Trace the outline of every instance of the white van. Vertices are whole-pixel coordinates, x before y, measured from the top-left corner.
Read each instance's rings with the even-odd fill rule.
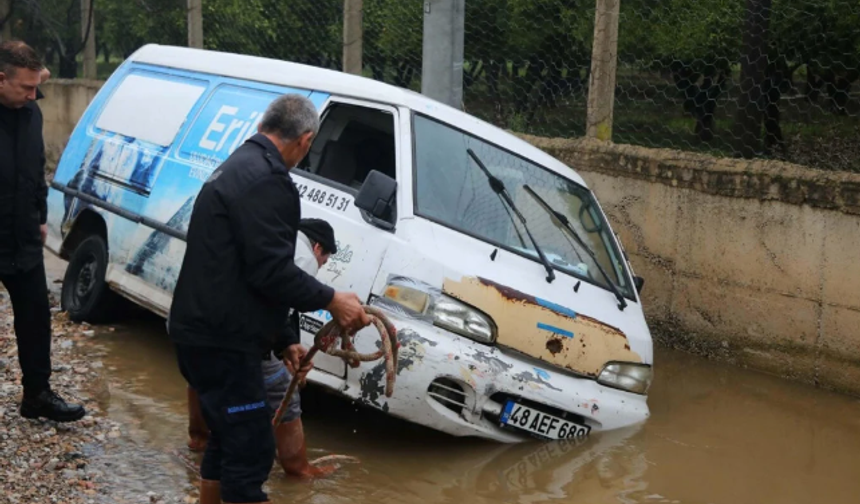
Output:
[[[124,62],[103,86],[78,123],[63,154],[49,193],[48,248],[70,261],[63,287],[62,304],[74,319],[96,321],[110,309],[112,297],[119,294],[163,316],[167,314],[185,249],[185,236],[193,202],[207,176],[254,132],[267,105],[281,93],[302,93],[319,107],[322,126],[309,154],[291,174],[302,197],[302,215],[327,219],[335,230],[338,249],[319,277],[336,289],[356,292],[366,303],[387,309],[398,330],[402,347],[394,396],[385,398],[383,362],[365,363],[353,369],[337,358],[318,354],[309,381],[389,414],[457,436],[478,436],[508,443],[531,439],[587,438],[588,434],[637,424],[648,418],[647,393],[652,374],[652,342],[639,297],[641,285],[593,193],[574,170],[533,146],[490,124],[413,92],[349,74],[275,60],[186,48],[145,45]],[[331,317],[321,311],[302,315],[302,341],[310,348],[315,331]],[[358,351],[375,351],[380,339],[371,325],[355,337]]]

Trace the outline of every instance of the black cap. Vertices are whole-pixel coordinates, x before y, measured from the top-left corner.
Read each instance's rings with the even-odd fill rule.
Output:
[[[333,254],[337,254],[337,249],[333,229],[327,221],[321,219],[311,218],[305,218],[300,220],[299,226],[299,230],[305,234],[309,239],[320,244],[326,252]]]

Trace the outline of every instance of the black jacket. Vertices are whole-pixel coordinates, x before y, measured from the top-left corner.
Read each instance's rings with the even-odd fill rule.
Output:
[[[45,178],[45,152],[42,132],[43,120],[41,110],[34,101],[18,109],[17,140],[13,140],[5,128],[0,128],[0,191],[0,274],[13,274],[31,269],[43,261],[43,248],[39,227],[47,218],[47,186]]]
[[[169,324],[169,336],[176,343],[253,352],[262,352],[271,349],[274,339],[283,331],[289,307],[306,312],[327,307],[335,292],[298,267],[293,260],[300,216],[300,198],[281,156],[271,141],[258,133],[242,145],[212,174],[197,196],[188,228],[186,252],[173,295]]]

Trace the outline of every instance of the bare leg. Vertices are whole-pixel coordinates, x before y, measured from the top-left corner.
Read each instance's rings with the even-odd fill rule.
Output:
[[[318,466],[311,465],[307,460],[306,446],[301,417],[292,421],[283,423],[276,428],[275,435],[279,462],[287,475],[305,478],[325,477],[337,470],[338,466],[334,465]]]
[[[220,482],[215,480],[210,480],[202,479],[200,483],[200,489],[199,504],[222,504],[220,489]]]
[[[189,437],[188,446],[190,450],[199,452],[205,450],[208,438],[209,432],[208,428],[203,417],[199,400],[197,393],[189,386],[187,389],[187,398],[189,419],[188,430]]]

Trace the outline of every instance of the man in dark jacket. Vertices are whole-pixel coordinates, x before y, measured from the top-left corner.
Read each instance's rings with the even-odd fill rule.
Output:
[[[33,49],[18,40],[0,44],[0,281],[9,293],[14,313],[19,362],[22,370],[23,399],[20,412],[26,419],[43,417],[58,421],[75,421],[86,415],[83,406],[67,404],[49,386],[51,371],[51,321],[43,252],[43,247],[47,232],[47,188],[44,170],[45,162],[41,111],[35,101],[39,95],[37,87],[45,77],[43,65]]]
[[[274,463],[275,446],[262,369],[262,354],[273,346],[273,337],[281,331],[290,307],[300,311],[328,310],[338,324],[351,334],[370,323],[356,294],[336,292],[299,268],[294,261],[301,200],[288,172],[307,154],[319,126],[319,114],[311,101],[297,94],[278,97],[266,110],[257,133],[236,150],[209,178],[197,196],[189,225],[185,255],[173,295],[167,331],[176,345],[180,372],[197,393],[210,434],[201,465],[201,504],[224,502],[231,503],[269,502],[262,488]],[[286,356],[296,370],[306,351],[301,345],[291,345]]]

